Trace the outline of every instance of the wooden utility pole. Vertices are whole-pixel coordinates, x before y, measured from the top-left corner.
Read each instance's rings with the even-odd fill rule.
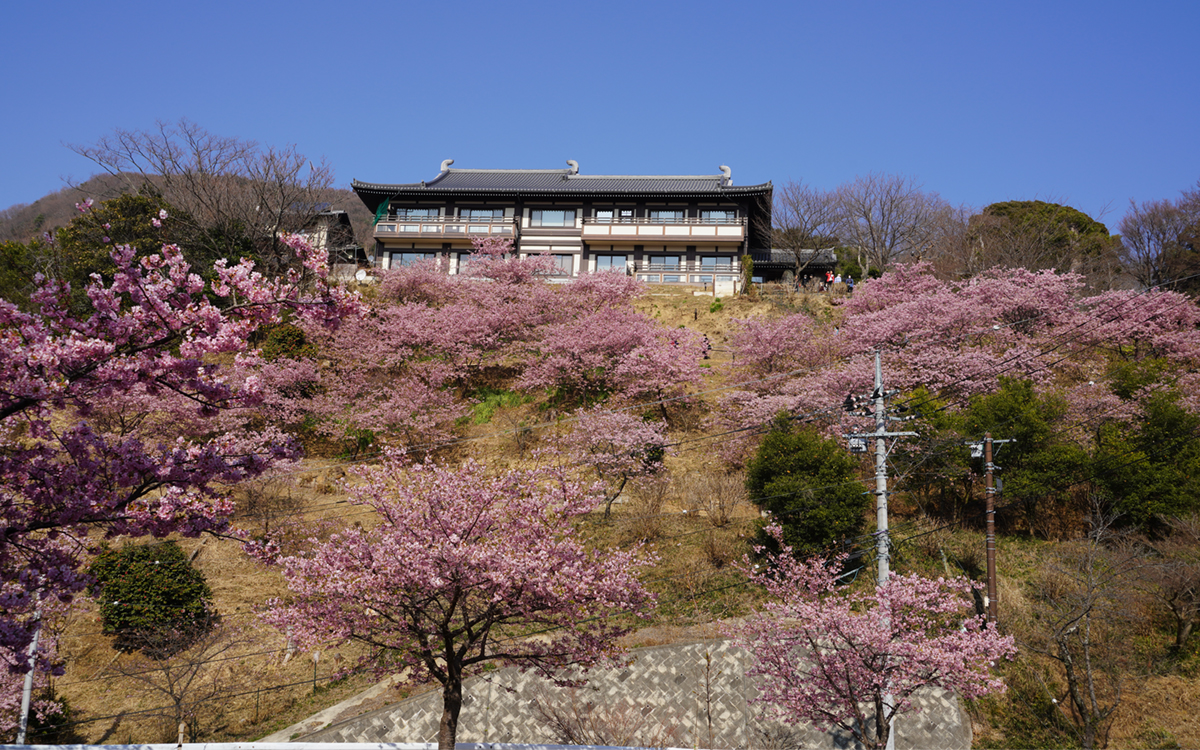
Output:
[[[1016,441],[1012,439],[1002,440],[993,440],[989,431],[984,437],[982,444],[977,443],[973,444],[974,450],[982,449],[985,473],[986,503],[986,566],[987,584],[985,606],[988,623],[993,625],[997,622],[998,599],[996,559],[996,545],[994,521],[995,517],[995,496],[997,492],[994,479],[993,445]],[[980,454],[972,452],[976,458]]]

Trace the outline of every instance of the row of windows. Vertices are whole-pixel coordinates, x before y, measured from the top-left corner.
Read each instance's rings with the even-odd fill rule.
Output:
[[[561,227],[574,226],[577,213],[576,209],[535,209],[530,212],[530,224],[534,227]],[[599,223],[613,223],[632,222],[634,218],[634,209],[594,209],[593,218]],[[468,221],[480,221],[499,220],[504,218],[504,209],[459,209],[458,218]],[[409,219],[415,220],[439,217],[438,208],[399,208],[393,210],[393,217],[400,220]],[[672,223],[683,222],[686,218],[684,209],[652,209],[646,213],[650,220],[662,223]],[[700,210],[700,220],[704,222],[723,223],[736,220],[738,211],[730,209],[710,210]]]
[[[736,282],[739,277],[732,275],[692,274],[637,274],[638,280],[649,283],[680,283],[707,284],[715,282]]]
[[[421,261],[432,260],[438,258],[438,253],[434,252],[408,251],[410,252],[390,252],[390,263],[392,267],[411,266]],[[574,267],[574,256],[570,254],[553,254],[557,273],[571,274]],[[472,253],[457,253],[458,266],[463,267],[471,261]]]
[[[682,257],[677,255],[671,256],[653,256],[642,263],[640,270],[664,272],[679,271],[682,267]],[[596,271],[626,271],[631,257],[625,254],[600,254],[594,256]],[[420,261],[438,258],[437,252],[411,251],[409,252],[393,252],[390,254],[392,267],[411,265]],[[700,261],[700,270],[712,272],[732,270],[733,265],[732,258],[717,256],[701,256]],[[574,254],[553,254],[558,272],[568,274],[572,273],[574,266]],[[470,261],[471,253],[457,253],[459,265],[464,265]]]

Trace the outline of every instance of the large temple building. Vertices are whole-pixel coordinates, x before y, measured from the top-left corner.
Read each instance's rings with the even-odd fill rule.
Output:
[[[472,238],[495,236],[510,238],[517,253],[553,255],[561,278],[603,270],[622,272],[651,283],[718,284],[736,283],[743,255],[769,258],[772,185],[734,186],[729,168],[722,165],[720,174],[691,176],[646,175],[626,176],[580,174],[578,162],[567,160],[567,169],[541,170],[454,169],[447,159],[434,179],[417,183],[383,184],[353,181],[353,189],[377,218],[374,231],[376,265],[387,268],[429,258],[441,259],[449,273],[456,273],[472,250]]]

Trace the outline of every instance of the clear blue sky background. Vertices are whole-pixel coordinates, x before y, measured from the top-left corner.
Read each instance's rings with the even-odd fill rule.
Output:
[[[911,176],[953,203],[977,206],[1008,199],[1044,199],[1070,204],[1114,226],[1131,200],[1173,198],[1200,178],[1200,1],[956,2],[396,2],[74,2],[9,0],[1,5],[0,56],[0,208],[27,203],[97,170],[66,146],[92,143],[115,128],[142,129],[186,116],[215,133],[279,145],[294,143],[305,155],[328,159],[341,186],[351,181],[412,182],[434,177],[443,158],[462,168],[562,168],[574,158],[584,174],[712,174],[729,164],[736,184],[800,180],[827,189],[871,171]]]

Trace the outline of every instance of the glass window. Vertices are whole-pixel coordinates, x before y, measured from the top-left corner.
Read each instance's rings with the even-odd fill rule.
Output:
[[[536,227],[566,227],[573,226],[575,222],[575,210],[550,210],[536,209],[531,212],[531,226]]]
[[[650,210],[649,215],[651,220],[662,223],[678,223],[682,221],[685,213],[681,210]]]
[[[503,209],[461,209],[459,213],[461,219],[473,221],[484,221],[500,219],[504,218],[504,213]]]
[[[410,266],[420,261],[436,258],[436,253],[428,252],[391,252],[391,267]]]
[[[665,269],[679,269],[681,261],[681,256],[648,256],[648,262],[651,267],[656,269],[660,268]]]
[[[684,278],[680,275],[663,274],[662,279],[664,283],[680,283]]]
[[[564,275],[572,275],[574,268],[574,256],[570,254],[556,254],[552,256],[555,260],[556,273]]]
[[[596,223],[631,223],[633,219],[634,213],[633,209],[596,209],[594,214]]]
[[[401,219],[410,218],[435,218],[440,215],[437,208],[398,208],[394,210],[394,216]]]
[[[732,258],[719,256],[703,256],[701,259],[701,267],[703,270],[716,269],[732,269]]]
[[[626,270],[626,264],[627,256],[623,255],[598,255],[596,258],[596,271],[615,271],[624,273]]]
[[[736,219],[736,210],[703,210],[701,213],[702,220],[707,223],[729,223]]]

